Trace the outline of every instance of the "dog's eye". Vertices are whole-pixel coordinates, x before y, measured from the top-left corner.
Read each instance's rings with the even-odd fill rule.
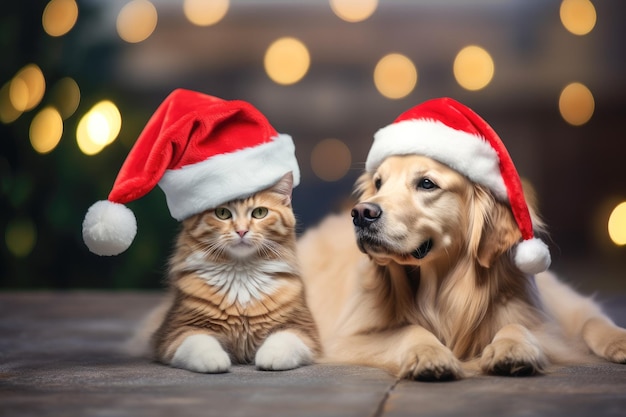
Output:
[[[380,189],[382,184],[382,180],[380,178],[376,178],[374,182],[374,187],[375,185],[376,190],[378,190]]]
[[[426,190],[431,190],[439,187],[434,182],[428,178],[423,178],[419,180],[417,184],[417,188],[423,189]]]

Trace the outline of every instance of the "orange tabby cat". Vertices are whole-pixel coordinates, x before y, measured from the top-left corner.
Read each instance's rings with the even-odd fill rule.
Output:
[[[231,201],[213,210],[208,210],[184,220],[170,262],[169,279],[174,301],[153,338],[157,360],[172,366],[198,372],[214,373],[227,372],[232,363],[253,363],[261,370],[287,370],[311,363],[320,351],[317,330],[305,301],[303,284],[299,272],[295,249],[295,220],[291,206],[292,176],[290,172],[275,185],[246,199]]]

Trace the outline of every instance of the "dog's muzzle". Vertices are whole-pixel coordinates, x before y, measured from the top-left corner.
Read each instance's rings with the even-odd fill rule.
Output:
[[[353,223],[356,227],[361,228],[367,228],[372,224],[379,220],[383,213],[381,207],[373,203],[359,203],[355,205],[351,212],[351,216],[353,217]]]

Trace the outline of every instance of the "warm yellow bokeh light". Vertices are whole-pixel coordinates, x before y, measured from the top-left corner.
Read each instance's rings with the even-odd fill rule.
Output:
[[[284,85],[288,85],[296,83],[302,79],[306,74],[310,65],[310,56],[307,48],[300,40],[290,37],[283,37],[273,42],[268,48],[265,54],[264,61],[264,65],[266,73],[274,82]]]
[[[120,112],[113,102],[105,100],[98,103],[80,119],[76,134],[77,143],[81,151],[87,155],[94,155],[100,152],[106,146],[112,143],[117,137],[121,129],[121,125],[122,121]]]
[[[378,0],[329,0],[332,11],[341,19],[348,22],[359,22],[367,19],[374,13],[378,5]]]
[[[22,115],[22,111],[17,110],[12,104],[10,97],[10,88],[13,82],[7,82],[0,90],[0,122],[7,124],[11,123],[16,120]]]
[[[110,128],[106,118],[103,113],[91,111],[87,119],[87,133],[93,142],[99,145],[106,145],[109,139],[110,135]]]
[[[105,145],[111,144],[117,137],[121,129],[121,125],[122,121],[120,112],[115,104],[107,99],[96,104],[91,111],[93,117],[96,115],[106,121],[107,127],[108,135],[105,141]]]
[[[45,7],[42,17],[42,24],[44,29],[47,34],[54,37],[58,37],[67,34],[74,26],[78,17],[78,7],[75,0],[51,0]]]
[[[352,160],[351,153],[348,147],[342,141],[335,139],[326,139],[319,142],[314,148],[311,154],[311,167],[316,176],[325,181],[330,182],[336,181],[344,177],[350,168]]]
[[[573,34],[581,36],[590,33],[595,26],[597,17],[595,8],[590,0],[563,0],[560,7],[560,18],[563,25],[567,30]]]
[[[28,87],[25,81],[18,77],[12,78],[9,88],[9,98],[11,103],[13,107],[19,111],[25,111],[28,104],[29,96],[29,92]]]
[[[41,70],[36,64],[29,64],[22,68],[15,76],[12,80],[9,89],[9,97],[14,108],[19,111],[27,111],[32,109],[40,103],[45,93],[45,79]]]
[[[192,24],[199,26],[208,26],[216,24],[224,18],[229,8],[229,0],[184,0],[183,6],[183,10],[186,17]]]
[[[78,84],[71,77],[66,77],[56,82],[56,83],[52,89],[51,95],[53,104],[59,111],[63,119],[67,119],[74,114],[78,107],[80,102],[80,90]]]
[[[87,125],[89,120],[88,113],[81,118],[78,124],[76,134],[76,138],[77,144],[81,152],[86,155],[91,156],[96,154],[100,152],[104,147],[104,145],[95,143],[91,138],[88,133]]]
[[[116,26],[118,34],[124,41],[131,43],[137,43],[145,40],[152,34],[156,27],[158,19],[157,11],[154,5],[148,0],[132,0],[121,9],[117,17]]]
[[[5,240],[6,246],[11,253],[16,257],[22,258],[30,254],[35,245],[37,238],[37,234],[35,225],[30,219],[24,218],[18,218],[9,222],[5,231]]]
[[[495,68],[493,60],[489,53],[484,49],[475,45],[471,45],[462,49],[455,58],[453,66],[453,70],[454,76],[457,82],[461,87],[471,91],[475,91],[485,88],[491,81],[494,75]]]
[[[45,154],[50,152],[58,145],[63,133],[63,121],[61,115],[54,107],[48,106],[41,110],[32,120],[29,131],[30,142],[35,151],[41,154]]]
[[[571,125],[578,126],[585,124],[590,120],[594,112],[595,106],[595,102],[592,93],[587,87],[580,83],[575,82],[570,84],[564,88],[559,97],[559,110],[564,120]]]
[[[399,99],[405,97],[413,91],[417,83],[418,77],[417,69],[413,63],[408,57],[395,53],[384,56],[377,64],[374,71],[374,83],[378,91],[384,96],[391,99]]]
[[[621,246],[626,245],[626,200],[617,205],[613,210],[609,218],[608,225],[608,232],[610,237],[614,244]]]

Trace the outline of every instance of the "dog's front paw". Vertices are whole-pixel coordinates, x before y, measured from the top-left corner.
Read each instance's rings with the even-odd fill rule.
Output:
[[[528,342],[519,342],[511,339],[503,338],[493,342],[486,347],[483,352],[480,361],[480,366],[483,372],[490,374],[509,376],[529,376],[541,373],[547,364],[547,359],[541,350],[538,346]]]
[[[231,364],[230,358],[215,338],[209,335],[203,334],[196,334],[187,337],[177,349],[171,361],[171,366],[201,373],[220,373],[227,372]]]
[[[403,378],[424,381],[445,381],[461,379],[464,375],[459,361],[449,349],[445,346],[419,345],[410,351],[405,359],[399,376]]]
[[[255,365],[262,370],[272,370],[276,371],[293,369],[312,362],[313,354],[311,350],[300,337],[293,333],[288,331],[280,331],[269,336],[257,351],[255,358]]]

